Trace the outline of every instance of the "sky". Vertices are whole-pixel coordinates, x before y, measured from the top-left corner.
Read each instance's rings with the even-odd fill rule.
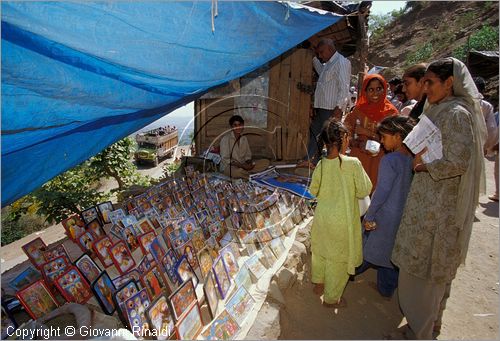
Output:
[[[157,126],[161,123],[161,125],[165,125],[169,123],[169,119],[173,121],[176,118],[192,118],[194,114],[194,106],[193,101],[185,106],[177,109],[168,115],[162,118],[156,122],[150,125],[152,126],[150,127]],[[373,14],[382,14],[389,13],[395,9],[399,9],[405,6],[406,1],[376,1],[376,0],[372,2],[372,6],[370,12]]]

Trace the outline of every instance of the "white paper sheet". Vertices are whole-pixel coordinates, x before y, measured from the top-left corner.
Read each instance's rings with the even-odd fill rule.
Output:
[[[441,132],[427,116],[421,114],[419,123],[417,124],[404,140],[403,143],[415,154],[421,151],[427,146],[427,151],[422,155],[422,159],[425,163],[429,163],[435,160],[441,159],[443,157],[442,148],[442,139]]]

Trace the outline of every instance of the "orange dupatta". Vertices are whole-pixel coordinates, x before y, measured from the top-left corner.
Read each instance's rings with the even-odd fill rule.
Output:
[[[355,108],[362,112],[364,114],[371,120],[376,122],[380,122],[384,118],[388,116],[398,114],[398,110],[396,108],[387,98],[387,82],[381,75],[377,74],[369,74],[364,77],[363,84],[359,97],[356,103]],[[366,95],[366,89],[369,83],[373,79],[379,80],[383,86],[383,94],[378,102],[374,103],[370,103]]]

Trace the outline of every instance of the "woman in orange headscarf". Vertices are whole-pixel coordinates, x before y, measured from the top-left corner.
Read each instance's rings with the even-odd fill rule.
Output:
[[[351,132],[350,156],[357,157],[361,162],[373,185],[372,192],[375,190],[380,160],[384,154],[382,146],[377,154],[367,150],[367,141],[373,141],[380,142],[380,138],[377,133],[377,126],[385,117],[398,115],[398,111],[394,106],[387,98],[387,82],[380,74],[371,74],[365,76],[363,83],[362,90],[354,108],[352,112],[347,115],[344,122]]]

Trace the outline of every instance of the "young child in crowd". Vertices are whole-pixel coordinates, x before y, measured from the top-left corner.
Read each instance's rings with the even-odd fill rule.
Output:
[[[329,119],[325,124],[320,136],[327,148],[327,156],[320,161],[314,170],[309,190],[317,199],[318,203],[315,212],[311,235],[312,261],[312,281],[314,285],[314,292],[319,295],[323,295],[323,304],[328,307],[345,307],[347,302],[341,297],[350,275],[354,274],[355,268],[362,263],[362,238],[358,199],[364,198],[370,193],[372,185],[358,158],[344,156],[345,150],[349,144],[349,135],[348,130],[342,123]]]
[[[381,142],[387,153],[381,160],[379,167],[377,187],[372,196],[370,205],[363,221],[365,231],[364,238],[363,255],[364,261],[362,266],[356,270],[358,274],[363,272],[370,267],[377,268],[377,281],[376,288],[383,297],[390,298],[397,287],[398,281],[398,271],[390,261],[397,231],[399,226],[404,207],[409,191],[412,178],[412,154],[402,142],[413,127],[412,119],[404,116],[393,116],[384,119],[377,127],[377,131],[381,138]]]

